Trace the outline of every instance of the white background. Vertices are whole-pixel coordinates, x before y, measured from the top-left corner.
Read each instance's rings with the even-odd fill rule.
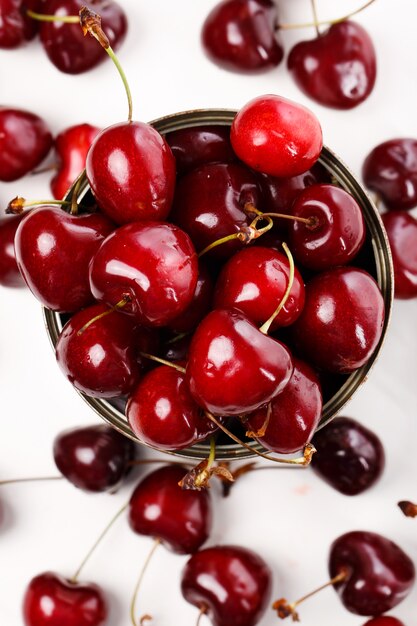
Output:
[[[210,543],[237,543],[253,548],[266,558],[274,571],[274,596],[293,599],[326,580],[328,549],[332,540],[347,530],[365,529],[379,532],[397,541],[417,563],[417,520],[405,519],[395,505],[399,499],[417,499],[416,463],[417,377],[417,301],[396,302],[385,348],[369,380],[349,406],[347,414],[361,420],[377,432],[386,446],[387,466],[381,482],[369,492],[355,498],[346,498],[325,485],[309,471],[267,471],[250,475],[237,485],[228,500],[221,500],[217,489],[212,490],[216,505],[215,526]],[[371,97],[358,108],[348,112],[331,111],[307,100],[292,82],[284,65],[268,73],[253,77],[223,71],[206,60],[198,42],[201,24],[216,0],[120,0],[129,14],[130,32],[120,54],[133,90],[135,118],[146,121],[171,112],[202,107],[239,107],[252,97],[268,92],[279,93],[309,105],[320,117],[326,142],[358,173],[366,153],[378,142],[396,136],[417,136],[417,40],[415,32],[417,13],[415,0],[380,0],[357,18],[373,36],[378,55],[379,71],[377,85]],[[0,289],[0,369],[1,393],[0,474],[2,478],[55,474],[51,450],[53,437],[65,427],[92,423],[96,418],[59,373],[45,333],[39,305],[27,291]],[[0,487],[0,506],[4,514],[0,534],[0,625],[21,626],[21,598],[31,577],[48,569],[70,577],[101,529],[129,497],[133,481],[115,495],[88,496],[64,482]],[[0,51],[0,103],[32,109],[45,118],[55,133],[72,124],[86,122],[103,126],[124,119],[127,111],[122,87],[110,62],[78,78],[61,74],[48,61],[38,42],[17,51]],[[84,570],[82,580],[94,580],[106,590],[112,606],[108,626],[127,626],[130,595],[151,540],[133,535],[122,519]],[[197,612],[180,597],[179,578],[185,559],[160,549],[149,571],[141,595],[139,613],[153,613],[155,626],[194,625]],[[361,626],[366,620],[348,614],[331,588],[301,609],[303,626]],[[32,197],[48,195],[48,175],[6,185],[0,182],[0,201],[3,206],[16,194]],[[312,17],[309,0],[281,0],[282,21],[306,21]],[[394,613],[408,626],[417,626],[417,588]],[[317,0],[321,17],[339,16],[360,2]],[[287,50],[294,41],[315,35],[313,29],[283,34]],[[270,610],[260,624],[272,626],[278,622]]]

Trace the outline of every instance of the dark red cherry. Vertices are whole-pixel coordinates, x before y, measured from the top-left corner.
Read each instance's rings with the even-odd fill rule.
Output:
[[[105,240],[94,257],[90,266],[90,282],[93,295],[98,300],[102,300],[114,306],[127,295],[130,299],[129,303],[123,308],[124,312],[133,314],[141,324],[155,326],[163,326],[182,313],[192,301],[197,284],[198,270],[197,256],[192,243],[187,234],[174,225],[160,222],[138,222],[120,227]]]
[[[27,111],[0,106],[0,180],[8,182],[19,179],[39,165],[48,153],[52,145],[52,136],[45,122],[39,117]]]
[[[405,299],[412,298],[417,296],[417,220],[407,212],[403,211],[396,211],[383,214],[382,218],[389,240],[393,260],[395,283],[395,297]]]
[[[195,400],[201,407],[218,415],[240,415],[254,410],[264,403],[269,401],[284,389],[290,379],[293,367],[290,353],[283,344],[264,334],[239,310],[214,310],[201,322],[194,335],[191,343],[187,368],[187,377],[191,393]]]
[[[115,227],[107,218],[100,214],[70,215],[60,208],[44,206],[33,210],[19,226],[16,233],[15,242],[16,258],[20,272],[33,294],[47,307],[55,311],[73,312],[91,303],[94,299],[90,290],[88,274],[89,263],[101,243]]]
[[[132,318],[114,311],[85,327],[91,320],[109,310],[105,304],[96,304],[77,313],[67,322],[60,335],[56,347],[56,357],[61,370],[71,383],[79,390],[91,396],[105,398],[122,396],[129,393],[136,385],[140,376],[141,368],[135,345],[136,321]]]
[[[303,449],[305,445],[309,443],[320,420],[322,407],[322,397],[319,380],[313,369],[305,363],[298,359],[294,359],[294,370],[289,382],[283,391],[270,402],[270,414],[268,423],[268,406],[262,407],[250,415],[246,424],[248,429],[256,433],[267,423],[265,434],[256,438],[263,446],[269,450],[282,454],[294,453]]]
[[[330,270],[314,277],[306,286],[306,297],[304,309],[292,328],[294,340],[297,348],[305,359],[317,367],[331,372],[340,373],[352,372],[366,363],[376,349],[381,336],[384,320],[384,303],[382,295],[376,282],[366,271],[352,267],[343,267]]]
[[[40,36],[42,44],[50,61],[61,71],[70,74],[78,74],[89,70],[104,61],[107,57],[99,45],[90,37],[84,37],[82,30],[78,24],[66,24],[59,21],[42,22],[40,29]],[[101,16],[103,29],[109,39],[111,47],[115,50],[119,48],[126,35],[127,29],[127,19],[122,7],[112,0],[90,0],[89,7]],[[83,0],[44,0],[41,13],[50,15],[67,16],[77,16],[84,5]]]
[[[88,153],[86,164],[86,173],[93,192],[102,211],[118,224],[140,221],[161,220],[165,219],[169,212],[173,197],[175,181],[175,159],[165,139],[150,125],[139,122],[126,122],[114,125],[105,129],[97,136]],[[98,45],[98,50],[102,55],[102,51]],[[91,41],[96,47],[97,42]]]
[[[58,469],[72,484],[81,489],[91,492],[101,492],[115,490],[132,467],[128,464],[135,458],[135,447],[133,441],[120,434],[110,426],[104,425],[95,425],[86,427],[75,428],[62,432],[55,438],[53,448],[54,459]]]
[[[38,13],[42,4],[41,0],[0,0],[0,48],[9,49],[15,48],[32,39],[37,33],[39,24],[34,20],[26,16],[26,10],[29,9]]]
[[[364,616],[377,616],[389,611],[396,606],[407,596],[414,582],[415,576],[415,569],[412,561],[399,546],[382,536],[373,532],[357,531],[340,536],[332,545],[329,560],[329,570],[332,578],[346,571],[346,579],[334,585],[342,602],[347,609],[353,613]]]
[[[51,189],[54,197],[58,199],[62,199],[75,180],[85,167],[87,154],[92,143],[101,130],[88,124],[80,124],[71,127],[65,130],[58,135],[55,140],[55,150],[59,163],[58,170],[51,181]]]
[[[182,574],[181,585],[182,593],[185,599],[202,611],[206,611],[213,625],[218,626],[255,626],[263,616],[270,600],[272,584],[272,573],[265,561],[254,552],[245,548],[236,546],[217,546],[199,551],[190,558],[186,564]]]
[[[181,176],[196,168],[209,163],[221,162],[224,163],[236,161],[236,156],[233,151],[230,142],[230,130],[229,126],[212,125],[180,129],[166,134],[165,138],[173,153],[176,163],[177,174]]]
[[[204,22],[202,33],[202,40],[203,46],[210,59],[219,65],[230,70],[248,72],[256,72],[272,68],[278,65],[283,57],[283,49],[277,29],[278,20],[277,7],[271,0],[223,0],[214,7]]]
[[[20,215],[9,215],[0,218],[0,285],[8,287],[24,287],[25,283],[19,270],[17,264],[15,252],[14,241],[17,228],[23,219],[31,213],[27,212]]]
[[[104,626],[107,622],[108,613],[107,604],[102,590],[96,584],[74,583],[53,572],[46,572],[32,579],[26,590],[23,602],[23,614],[25,626]]]
[[[365,223],[360,206],[352,196],[341,188],[327,184],[312,186],[302,192],[292,206],[291,215],[311,220],[311,225],[298,221],[291,222],[288,227],[290,248],[297,261],[305,267],[315,271],[321,271],[333,267],[350,263],[355,257],[365,241],[366,231]]]
[[[236,154],[244,163],[257,171],[276,177],[290,177],[299,175],[310,169],[319,158],[322,147],[322,131],[318,120],[314,114],[306,107],[277,95],[265,95],[253,99],[241,109],[234,119],[231,130],[231,143]]]
[[[363,625],[366,626],[405,626],[403,622],[394,617],[388,616],[382,616],[374,618],[368,621]]]
[[[335,489],[346,495],[356,495],[370,488],[379,478],[383,471],[385,463],[384,449],[380,440],[372,431],[356,421],[349,418],[340,417],[335,419],[316,434],[313,441],[317,451],[312,460],[312,466],[316,473]]]
[[[214,302],[214,308],[235,308],[241,310],[253,323],[261,325],[274,313],[285,293],[288,285],[289,275],[289,262],[287,256],[273,249],[260,246],[241,250],[230,259],[223,268],[216,284]],[[294,280],[289,297],[284,306],[272,324],[271,330],[292,324],[299,316],[304,305],[305,292],[303,279],[295,267]]]
[[[338,109],[350,109],[358,105],[366,99],[372,91],[375,83],[377,70],[376,55],[372,41],[366,30],[357,23],[350,21],[344,21],[332,25],[327,31],[316,38],[296,44],[290,53],[287,63],[297,85],[305,94],[321,104]]]
[[[167,548],[178,554],[189,554],[198,550],[207,539],[210,533],[212,522],[211,499],[208,491],[184,490],[178,485],[187,472],[185,468],[180,466],[168,465],[150,473],[138,484],[132,495],[129,506],[129,522],[133,531],[140,534],[160,539]]]
[[[417,206],[417,140],[410,138],[398,138],[381,143],[372,150],[364,162],[362,174],[366,186],[376,192],[382,199],[386,207],[393,210],[406,210]]]
[[[212,302],[214,287],[213,280],[207,267],[203,263],[199,263],[199,270],[196,288],[191,302],[183,313],[169,323],[169,328],[178,333],[186,333],[195,329],[198,324],[203,318],[208,311]]]

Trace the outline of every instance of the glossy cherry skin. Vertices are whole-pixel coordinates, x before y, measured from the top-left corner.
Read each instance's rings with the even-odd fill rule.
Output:
[[[121,396],[130,392],[136,385],[139,379],[141,371],[140,361],[135,348],[135,337],[137,324],[134,319],[117,312],[113,312],[92,323],[84,330],[84,326],[97,316],[109,310],[105,304],[96,304],[77,313],[67,322],[60,335],[56,347],[56,357],[61,370],[76,389],[93,397],[108,398]]]
[[[277,29],[278,20],[277,9],[272,0],[223,0],[214,7],[204,22],[202,33],[202,44],[209,58],[220,66],[233,71],[250,72],[256,72],[266,70],[277,66],[283,58],[283,49]]]
[[[376,349],[381,336],[384,320],[384,301],[378,286],[373,278],[365,271],[351,267],[341,267],[316,275],[306,286],[306,297],[304,309],[292,327],[293,337],[297,348],[307,361],[321,369],[336,373],[350,373],[365,364]]]
[[[175,159],[165,139],[150,125],[139,122],[124,122],[106,128],[97,136],[88,153],[86,164],[86,173],[94,195],[102,211],[118,224],[123,224],[138,221],[164,220],[169,213],[173,197],[175,181]]]
[[[32,11],[39,12],[41,5],[41,0],[0,0],[0,49],[10,49],[18,47],[35,36],[40,25],[34,20],[26,16],[26,10],[31,9]]]
[[[225,163],[236,161],[236,156],[233,151],[230,142],[230,129],[228,126],[214,125],[203,125],[194,127],[177,130],[166,134],[165,138],[173,153],[176,163],[177,175],[181,176],[200,166],[210,163],[220,162]]]
[[[290,248],[297,261],[306,268],[316,271],[321,271],[333,267],[350,263],[355,257],[365,241],[366,231],[365,223],[360,206],[352,196],[341,188],[328,184],[323,184],[312,186],[302,192],[292,206],[291,214],[296,217],[306,218],[314,221],[311,226],[302,222],[293,221],[288,227]]]
[[[90,261],[104,239],[114,229],[114,225],[104,216],[100,214],[71,215],[57,207],[39,207],[31,212],[17,229],[15,240],[15,250],[18,267],[29,288],[44,306],[56,311],[73,312],[93,302],[93,297],[90,290],[88,270]]]
[[[0,107],[0,181],[10,182],[19,179],[39,165],[48,153],[52,145],[52,136],[46,123],[39,117],[27,111],[5,107]]]
[[[131,468],[129,464],[135,457],[135,446],[131,439],[123,436],[110,426],[104,425],[94,425],[94,426],[75,428],[62,432],[55,438],[53,446],[53,456],[58,470],[75,486],[88,492],[104,492],[116,489]]]
[[[316,473],[335,489],[346,495],[357,495],[369,489],[380,477],[383,471],[385,463],[385,453],[381,442],[375,433],[353,419],[342,417],[335,419],[316,434],[313,441],[317,451],[312,460],[312,466]]]
[[[292,374],[293,366],[290,354],[284,345],[259,331],[257,327],[242,313],[235,309],[213,310],[201,323],[195,332],[190,347],[187,368],[187,378],[192,396],[201,407],[217,415],[240,415],[254,410],[264,403],[268,402],[285,388]]]
[[[85,167],[87,154],[92,143],[101,130],[89,124],[80,124],[71,127],[65,130],[58,135],[55,140],[55,150],[59,163],[58,170],[51,181],[51,188],[54,198],[59,199],[63,198],[75,180]]]
[[[26,590],[23,603],[23,614],[25,626],[104,626],[107,621],[108,611],[106,601],[102,590],[96,584],[72,583],[54,572],[46,572],[32,579]]]
[[[326,32],[314,39],[296,44],[290,53],[287,64],[290,71],[299,88],[308,96],[323,105],[338,109],[351,109],[363,102],[371,93],[375,83],[377,71],[376,54],[371,38],[363,27],[353,21],[344,21],[332,25]]]
[[[131,497],[129,505],[129,522],[133,531],[139,534],[158,538],[168,549],[178,554],[190,554],[197,551],[209,537],[212,524],[212,509],[209,491],[183,490],[178,484],[188,471],[182,466],[167,465],[149,474],[138,484]]]
[[[235,308],[240,310],[255,324],[262,325],[275,311],[282,299],[287,289],[289,277],[289,261],[285,255],[273,249],[259,246],[246,248],[235,254],[226,264],[222,270],[215,287],[214,308]],[[288,300],[272,324],[271,330],[292,324],[299,316],[304,305],[305,295],[304,283],[299,271],[295,268],[293,283]]]
[[[89,36],[84,37],[83,32],[79,24],[66,24],[55,20],[55,22],[43,22],[40,27],[40,36],[42,44],[50,61],[62,72],[70,74],[78,74],[89,70],[106,60],[107,56],[93,38]],[[119,48],[126,35],[128,25],[126,15],[120,6],[112,0],[90,0],[88,6],[101,16],[103,29],[109,39],[111,47],[115,50]],[[41,12],[48,15],[77,16],[84,5],[83,0],[46,0],[43,4]]]
[[[269,567],[262,558],[252,551],[238,546],[216,546],[199,551],[188,560],[182,573],[181,586],[183,596],[190,603],[201,609],[205,608],[213,626],[254,626],[258,623],[265,611],[270,600],[272,584],[272,574]]]
[[[405,626],[403,622],[394,617],[388,616],[382,616],[374,618],[368,621],[363,625],[366,626]]]
[[[20,223],[29,213],[23,213],[20,215],[10,215],[0,218],[0,285],[8,287],[24,287],[25,283],[19,270],[17,264],[15,252],[14,242],[16,231]]]
[[[291,454],[303,449],[305,445],[309,443],[320,420],[323,402],[320,385],[317,375],[310,366],[298,359],[294,359],[294,370],[289,382],[283,391],[271,401],[271,412],[265,435],[256,438],[265,448],[280,454]],[[255,432],[263,427],[267,419],[268,413],[268,407],[262,407],[250,415],[246,424],[249,430]]]
[[[393,210],[407,210],[417,206],[417,140],[410,138],[398,138],[381,143],[372,150],[364,162],[362,174],[366,186],[376,192],[382,199],[387,208]]]
[[[341,536],[332,544],[329,559],[329,571],[332,578],[346,570],[347,578],[335,586],[342,602],[347,609],[353,613],[364,616],[377,616],[389,611],[403,600],[409,592],[415,580],[415,568],[413,563],[400,547],[391,541],[380,535],[372,532],[356,531]]]
[[[192,243],[187,234],[174,225],[160,222],[137,222],[120,227],[105,240],[94,257],[90,266],[90,281],[92,292],[95,298],[106,302],[110,305],[115,305],[127,295],[131,298],[130,302],[123,308],[123,312],[133,314],[141,324],[153,326],[163,326],[182,313],[192,301],[197,284],[198,270],[197,256]]]
[[[299,175],[310,169],[319,158],[322,147],[322,132],[318,119],[310,110],[299,104],[277,95],[265,95],[253,99],[241,109],[234,119],[231,129],[231,141],[234,151],[241,160],[254,170],[276,177],[290,177]]]
[[[395,297],[403,299],[413,298],[417,296],[417,220],[411,215],[404,211],[396,211],[383,214],[382,218],[388,237],[393,260],[395,284]]]
[[[169,328],[178,333],[187,333],[195,329],[198,324],[206,314],[210,308],[212,302],[214,287],[212,276],[207,266],[200,262],[196,288],[191,302],[186,309],[176,318],[169,323]]]

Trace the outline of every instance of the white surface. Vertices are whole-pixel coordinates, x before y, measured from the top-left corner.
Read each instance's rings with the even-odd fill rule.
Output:
[[[417,411],[417,301],[395,302],[394,315],[385,348],[368,382],[348,408],[347,414],[362,420],[380,436],[388,452],[386,470],[380,483],[371,492],[349,499],[332,490],[310,472],[272,471],[249,475],[237,485],[228,500],[220,500],[218,489],[212,489],[216,501],[215,528],[210,543],[235,543],[254,548],[269,561],[275,576],[274,596],[293,599],[326,580],[328,546],[342,532],[357,529],[375,530],[397,541],[417,563],[417,521],[405,519],[395,505],[399,499],[417,499],[415,450]],[[296,88],[283,65],[267,74],[251,77],[222,71],[205,59],[198,42],[201,23],[216,0],[154,0],[147,2],[120,0],[129,13],[130,31],[120,55],[133,90],[135,117],[146,121],[171,112],[200,107],[236,107],[261,93],[276,92],[307,104],[320,116],[326,142],[358,173],[364,156],[377,142],[399,135],[417,136],[416,112],[417,92],[417,40],[415,34],[417,10],[414,0],[404,0],[400,3],[381,0],[357,18],[371,33],[378,51],[379,75],[374,93],[362,106],[349,112],[332,111],[310,102]],[[0,472],[1,478],[55,474],[50,445],[55,435],[64,428],[94,422],[94,416],[58,371],[45,333],[39,305],[28,292],[0,289],[0,363],[1,403]],[[5,511],[0,537],[0,625],[21,626],[21,598],[30,577],[49,569],[70,577],[105,523],[129,497],[131,483],[114,496],[88,496],[64,482],[0,487],[0,502]],[[78,78],[61,74],[48,62],[39,43],[13,52],[0,51],[0,102],[28,108],[45,117],[55,133],[72,124],[87,121],[101,126],[125,119],[126,107],[123,91],[110,62]],[[127,626],[130,595],[151,541],[131,534],[125,521],[120,521],[86,568],[82,577],[102,585],[109,595],[111,608],[108,626]],[[180,597],[179,575],[185,559],[160,549],[149,571],[141,595],[139,611],[153,613],[156,626],[194,625],[197,612]],[[366,620],[347,613],[331,589],[300,609],[303,626],[361,626]],[[48,195],[47,175],[7,185],[0,183],[0,201],[3,205],[16,194],[32,197]],[[281,1],[283,22],[310,19],[311,11],[308,0]],[[320,16],[331,17],[358,6],[361,2],[318,0]],[[417,588],[394,613],[408,626],[416,626]],[[296,40],[314,35],[311,30],[283,34],[287,49]],[[269,610],[260,626],[272,626],[279,622]]]

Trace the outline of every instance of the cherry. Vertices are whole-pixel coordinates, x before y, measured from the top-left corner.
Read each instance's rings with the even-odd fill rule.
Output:
[[[199,551],[190,558],[186,564],[182,575],[181,586],[183,595],[186,600],[208,614],[214,626],[254,626],[258,623],[265,611],[270,599],[272,583],[272,574],[268,566],[261,557],[252,551],[238,546],[216,546]]]
[[[384,320],[384,300],[376,282],[368,273],[360,269],[351,267],[342,267],[329,270],[314,277],[306,286],[306,299],[303,311],[292,327],[292,335],[298,350],[312,364],[327,371],[338,373],[349,373],[364,365],[376,349],[381,336]]]
[[[409,138],[398,138],[381,143],[372,150],[364,162],[362,174],[366,186],[378,193],[389,210],[406,210],[417,206],[417,140]]]
[[[257,327],[240,311],[224,309],[210,312],[196,330],[190,346],[187,370],[187,377],[191,393],[196,402],[204,409],[219,415],[240,415],[254,410],[264,403],[269,401],[284,389],[290,378],[293,369],[291,356],[284,345],[259,331]]]
[[[92,492],[101,492],[115,490],[132,467],[128,464],[135,458],[135,446],[131,440],[123,436],[107,425],[95,425],[93,426],[71,429],[61,433],[55,438],[53,449],[54,459],[58,469],[72,484],[81,489]]]
[[[93,302],[88,279],[88,268],[91,258],[107,235],[114,229],[114,225],[104,216],[99,214],[71,215],[59,208],[46,206],[35,209],[22,221],[17,230],[15,240],[16,260],[23,277],[34,295],[47,307],[55,311],[72,312]]]
[[[404,626],[403,622],[394,617],[388,616],[382,616],[374,618],[368,621],[363,625],[366,626]]]
[[[80,124],[71,127],[65,130],[58,135],[55,140],[55,149],[59,162],[58,170],[51,181],[51,189],[54,197],[58,199],[62,199],[77,177],[85,167],[86,159],[88,151],[93,141],[101,130],[88,124]]]
[[[230,140],[230,128],[227,126],[213,125],[207,126],[202,125],[194,127],[181,129],[166,134],[165,138],[173,153],[176,163],[177,175],[181,176],[196,168],[209,163],[220,162],[224,163],[236,161],[236,157],[231,147]]]
[[[135,337],[137,324],[134,319],[114,311],[107,315],[97,318],[104,313],[110,311],[105,304],[97,304],[77,313],[67,322],[60,335],[56,347],[56,357],[59,365],[64,374],[77,389],[91,396],[103,398],[115,397],[127,394],[134,388],[139,379],[141,368],[135,348]]]
[[[41,5],[41,0],[0,0],[0,48],[9,49],[15,48],[35,37],[38,29],[37,23],[26,16],[26,10],[30,9],[34,11],[38,11]]]
[[[0,218],[0,285],[11,287],[23,287],[25,283],[19,270],[17,265],[15,251],[14,242],[16,231],[21,221],[29,214],[29,212],[13,216],[7,216]]]
[[[389,240],[393,260],[395,284],[395,297],[405,299],[412,298],[417,296],[417,220],[412,216],[404,211],[394,211],[396,212],[385,213],[382,218]]]
[[[345,495],[357,495],[370,488],[379,478],[384,468],[385,460],[384,449],[378,437],[366,427],[351,418],[340,417],[335,419],[315,435],[313,442],[318,451],[313,457],[311,465],[317,474],[333,487]]]
[[[350,109],[357,106],[369,96],[373,89],[376,78],[376,54],[371,38],[363,27],[352,21],[345,20],[334,24],[325,32],[314,39],[297,43],[291,51],[287,62],[289,70],[292,74],[299,88],[307,95],[321,104],[338,109]]]
[[[275,67],[280,63],[283,57],[283,48],[277,30],[278,19],[277,8],[271,0],[224,0],[216,5],[205,20],[202,32],[202,42],[205,50],[211,60],[226,69],[247,72],[256,72]]]
[[[94,257],[90,266],[90,282],[93,295],[98,300],[102,300],[114,306],[128,294],[130,302],[123,308],[124,312],[133,314],[141,324],[153,326],[163,326],[180,315],[192,301],[197,284],[198,270],[197,257],[191,241],[187,234],[172,224],[153,222],[145,223],[137,222],[120,227],[105,240]]]
[[[265,174],[278,177],[290,177],[299,175],[310,169],[319,158],[322,147],[322,133],[320,125],[315,115],[308,109],[301,105],[276,95],[265,95],[253,99],[241,109],[234,119],[231,129],[231,141],[233,149],[239,158],[250,167]]]
[[[260,246],[242,250],[235,254],[224,266],[216,284],[214,302],[214,308],[235,308],[240,310],[254,323],[261,324],[272,315],[278,304],[282,299],[287,288],[289,277],[289,263],[287,257],[278,251]],[[271,325],[271,330],[292,324],[300,314],[304,305],[305,293],[304,285],[301,275],[295,269],[294,280],[289,297],[284,306]]]
[[[294,359],[294,370],[289,382],[282,392],[271,401],[270,408],[262,407],[250,415],[246,423],[247,428],[255,434],[266,426],[265,432],[256,438],[263,446],[269,450],[282,454],[289,454],[302,450],[311,439],[321,417],[322,403],[322,397],[319,380],[317,376],[310,366],[298,359]]]
[[[137,486],[132,495],[129,506],[129,523],[134,532],[159,539],[169,549],[178,554],[189,554],[197,551],[208,538],[211,528],[211,504],[210,495],[206,490],[202,491],[183,490],[178,484],[187,472],[185,467],[170,465],[161,468],[147,475]]]
[[[292,252],[299,263],[311,270],[320,271],[339,265],[346,265],[354,259],[365,241],[366,229],[361,209],[355,199],[348,193],[342,189],[333,185],[321,184],[312,186],[302,192],[295,201],[291,210],[291,215],[311,220],[311,225],[297,220],[289,224],[289,242]]]
[[[169,323],[170,328],[179,333],[186,333],[195,329],[198,324],[203,318],[208,311],[211,305],[214,287],[212,278],[208,268],[200,262],[199,267],[199,271],[196,288],[191,302],[183,313]]]
[[[105,626],[108,612],[105,599],[102,591],[97,585],[76,583],[70,582],[59,575],[51,572],[47,572],[33,578],[26,591],[23,604],[23,613],[25,626]]]
[[[27,111],[0,106],[0,180],[7,182],[17,180],[35,168],[47,155],[52,145],[52,136],[45,122],[39,117]]]

